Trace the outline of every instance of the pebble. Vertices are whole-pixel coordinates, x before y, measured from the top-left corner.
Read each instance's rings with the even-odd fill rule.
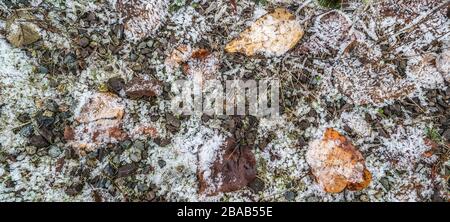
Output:
[[[303,120],[301,121],[300,121],[298,126],[300,130],[304,130],[308,128],[310,125],[310,124],[307,120]]]
[[[84,186],[84,184],[80,182],[79,182],[72,185],[65,190],[65,193],[71,196],[75,196],[79,194],[82,190]]]
[[[156,195],[154,191],[149,191],[146,195],[146,199],[147,201],[151,201],[151,200],[155,199]]]
[[[317,202],[320,200],[315,196],[311,196],[307,198],[307,202]]]
[[[55,158],[59,157],[61,154],[62,153],[60,149],[56,146],[53,146],[49,149],[48,153],[50,157]]]
[[[55,118],[53,117],[43,116],[45,115],[39,114],[36,119],[38,126],[41,127],[50,128],[53,124],[55,122]]]
[[[152,52],[152,49],[149,48],[145,48],[141,50],[141,53],[144,54],[148,54]]]
[[[295,200],[295,196],[296,196],[294,192],[290,191],[286,191],[284,194],[284,196],[287,201],[291,201]]]
[[[37,148],[33,146],[27,146],[25,149],[27,153],[27,154],[32,155],[33,155],[37,152]]]
[[[125,177],[130,175],[134,173],[137,169],[137,165],[133,163],[129,164],[127,164],[120,167],[119,167],[117,176],[120,178],[121,177]]]
[[[105,176],[113,177],[117,172],[117,170],[115,168],[108,164],[103,170],[103,172],[107,175]]]
[[[44,66],[41,65],[39,66],[37,71],[39,72],[37,73],[44,74],[48,74],[49,71],[48,68],[47,68]]]
[[[113,157],[112,162],[115,164],[120,164],[120,157],[121,156],[117,155]]]
[[[300,147],[301,148],[302,148],[308,145],[308,143],[306,141],[303,136],[300,136],[298,140],[298,144]]]
[[[166,164],[167,163],[163,160],[158,160],[158,166],[159,164],[160,168],[164,168],[164,167]]]
[[[43,136],[39,135],[34,135],[29,139],[29,143],[31,146],[35,146],[37,148],[41,148],[48,147],[50,145],[46,139]]]
[[[25,154],[21,153],[22,154],[19,154],[16,158],[17,161],[21,161],[25,159]]]
[[[119,77],[115,77],[108,79],[107,84],[108,90],[118,95],[120,95],[121,90],[125,88],[125,83],[124,79],[123,79]]]
[[[46,100],[45,104],[45,108],[50,111],[53,112],[57,112],[59,108],[59,106],[56,102],[56,101],[49,99],[50,100]]]
[[[145,149],[145,143],[143,141],[139,140],[138,140],[134,142],[133,147],[134,147],[138,150],[140,151]]]
[[[178,131],[180,127],[181,123],[181,121],[174,116],[170,114],[167,114],[166,116],[166,120],[167,122],[166,127],[170,132],[174,133]]]
[[[126,140],[122,142],[121,141],[120,146],[124,149],[128,149],[132,144],[133,143],[129,140]]]
[[[30,124],[28,124],[24,126],[20,129],[19,134],[24,137],[28,137],[30,136],[34,133],[34,129],[32,125]]]
[[[389,181],[387,178],[384,177],[380,179],[380,182],[382,185],[386,190],[390,190],[390,186]]]
[[[144,192],[148,190],[149,188],[149,186],[143,183],[138,183],[136,187],[139,193],[140,192]]]
[[[18,120],[22,123],[29,122],[31,119],[28,113],[22,113],[18,115],[17,120]]]
[[[363,194],[358,198],[363,202],[368,202],[369,200],[368,196],[364,194]]]
[[[248,186],[254,193],[258,193],[264,190],[265,186],[264,181],[258,178],[256,178],[251,182],[250,182]]]
[[[171,142],[171,140],[166,138],[156,138],[154,141],[155,143],[161,147],[164,147],[170,144]]]
[[[153,40],[150,40],[146,43],[147,47],[151,48],[153,46],[154,42]]]
[[[447,129],[447,131],[446,129],[442,135],[442,137],[446,139],[446,140],[450,142],[450,129]]]
[[[147,47],[147,42],[142,42],[138,45],[138,49],[143,49]],[[153,43],[152,44],[153,46]]]
[[[142,157],[141,152],[142,151],[138,149],[134,149],[130,154],[130,156],[129,156],[132,161],[134,162],[138,162],[140,161]]]

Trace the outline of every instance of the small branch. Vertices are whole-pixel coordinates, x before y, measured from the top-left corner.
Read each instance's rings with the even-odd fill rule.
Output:
[[[299,13],[302,9],[310,4],[313,0],[308,0],[306,1],[301,5],[299,7],[296,11],[296,14],[300,14]]]
[[[410,31],[415,27],[420,24],[424,22],[433,14],[444,7],[449,5],[450,4],[450,0],[447,0],[429,11],[426,13],[419,16],[410,23],[400,30],[392,35],[390,36],[394,38],[402,34]],[[386,36],[382,38],[376,43],[379,43],[387,39],[389,37],[387,36]]]

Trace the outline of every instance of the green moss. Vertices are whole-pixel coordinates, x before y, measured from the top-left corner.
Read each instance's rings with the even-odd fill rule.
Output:
[[[320,6],[328,8],[337,9],[341,8],[342,1],[340,0],[317,0],[317,2]]]
[[[426,136],[433,141],[437,143],[441,143],[443,141],[441,136],[438,132],[434,127],[427,127],[425,131]]]

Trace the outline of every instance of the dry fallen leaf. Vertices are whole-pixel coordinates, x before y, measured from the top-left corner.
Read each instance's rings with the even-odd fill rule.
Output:
[[[198,169],[197,173],[199,180],[199,193],[204,194],[208,196],[215,195],[220,192],[228,192],[235,191],[247,186],[252,181],[256,178],[256,161],[253,153],[249,147],[240,147],[233,138],[228,138],[222,145],[220,151],[215,157],[216,158],[211,164],[210,169],[206,170]],[[201,147],[201,149],[205,149],[209,147]]]
[[[6,25],[6,29],[7,33],[6,37],[9,42],[16,47],[20,47],[31,44],[39,40],[40,36],[38,28],[35,24],[25,21],[33,19],[32,15],[28,13],[24,12],[20,12],[7,19]]]
[[[304,33],[303,29],[300,24],[295,18],[295,16],[285,9],[281,8],[276,8],[273,13],[269,13],[256,20],[251,26],[244,31],[236,38],[230,42],[225,47],[225,51],[231,53],[239,52],[248,56],[252,56],[258,53],[264,54],[267,56],[279,56],[285,53],[296,45],[302,37]]]
[[[335,193],[342,192],[346,187],[350,190],[360,190],[366,188],[369,184],[371,180],[371,173],[366,169],[363,156],[351,142],[346,138],[333,129],[329,128],[325,132],[323,138],[311,142],[309,149],[306,154],[306,159],[311,168],[311,170],[316,179],[326,192]]]

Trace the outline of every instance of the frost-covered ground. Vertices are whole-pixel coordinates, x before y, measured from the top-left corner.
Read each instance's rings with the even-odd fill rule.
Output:
[[[449,154],[450,134],[449,7],[447,0],[387,1],[347,1],[339,11],[321,6],[316,1],[290,0],[173,0],[149,0],[139,6],[131,1],[101,0],[13,0],[0,2],[0,201],[448,201],[450,166]],[[209,73],[216,79],[279,79],[281,83],[281,115],[276,118],[257,118],[250,116],[178,116],[170,112],[171,85],[175,80],[186,78],[184,67],[172,66],[169,61],[174,50],[181,47],[208,50],[214,57],[204,68],[192,61],[184,61],[194,72]],[[304,156],[313,140],[321,137],[326,128],[333,128],[351,140],[365,158],[365,165],[373,176],[368,188],[358,191],[345,190],[336,194],[327,193],[318,185]],[[150,100],[121,98],[112,105],[124,107],[121,130],[129,134],[126,139],[103,138],[90,149],[68,141],[67,129],[73,126],[76,140],[91,140],[88,134],[92,128],[114,123],[115,119],[90,120],[76,125],[86,100],[97,93],[111,92],[111,80],[120,76],[127,84],[135,77],[161,82],[162,92]],[[259,54],[250,57],[237,53],[225,53],[224,46],[260,17],[279,7],[288,9],[306,32],[296,47],[279,56]],[[198,170],[208,172],[220,147],[228,137],[245,144],[255,156],[256,178],[237,191],[217,193],[211,196],[199,194]],[[14,46],[7,37],[15,26],[10,24],[16,18],[37,26],[39,41],[20,47]],[[142,128],[151,129],[151,133],[133,133]],[[136,5],[131,13],[126,4]],[[130,13],[139,18],[126,20]]]

